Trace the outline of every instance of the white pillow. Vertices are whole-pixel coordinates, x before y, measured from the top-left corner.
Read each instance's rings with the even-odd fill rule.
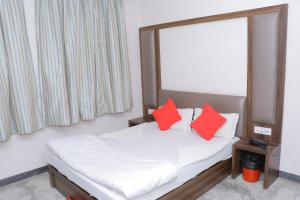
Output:
[[[195,112],[193,120],[196,120],[202,113],[203,109],[201,108],[195,108]]]
[[[194,112],[192,108],[187,108],[185,109],[177,109],[182,119],[171,126],[171,129],[176,130],[187,132],[192,130],[191,129],[190,125],[192,121],[193,113]]]
[[[223,126],[217,131],[215,136],[220,136],[229,139],[233,138],[235,135],[237,123],[238,123],[239,115],[238,113],[234,113],[222,114],[221,112],[221,115],[227,119],[227,120]]]
[[[233,138],[235,135],[236,127],[238,122],[239,116],[239,114],[237,113],[220,113],[221,115],[227,119],[227,120],[220,128],[216,133],[215,136],[218,136],[223,137],[229,139]],[[199,108],[195,108],[195,111],[194,120],[198,118],[201,114],[203,110],[204,109]]]

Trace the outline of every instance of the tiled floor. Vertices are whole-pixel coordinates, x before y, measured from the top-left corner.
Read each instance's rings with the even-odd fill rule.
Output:
[[[0,188],[0,200],[64,200],[65,198],[58,192],[50,186],[48,173],[45,173],[38,175],[6,186]]]
[[[234,180],[229,176],[222,182],[216,186],[204,195],[197,199],[200,200],[269,200],[300,200],[300,184],[280,178],[267,190],[262,190],[262,181],[255,184],[247,183],[242,180],[241,176]],[[0,188],[0,200],[64,200],[65,198],[58,192],[50,187],[49,182],[48,174],[44,173],[24,180],[4,187]]]

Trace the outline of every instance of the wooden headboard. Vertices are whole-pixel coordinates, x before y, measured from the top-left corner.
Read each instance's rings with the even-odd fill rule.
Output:
[[[238,125],[236,131],[236,136],[243,137],[245,132],[245,119],[246,97],[238,96],[221,95],[211,94],[200,93],[186,92],[177,91],[163,90],[159,90],[159,105],[164,104],[168,98],[172,98],[176,104],[180,108],[202,108],[204,103],[208,103],[214,107],[218,112],[225,113],[239,113],[239,120]]]
[[[140,28],[140,44],[142,75],[143,100],[144,114],[146,117],[148,108],[155,107],[166,98],[172,97],[179,106],[200,107],[202,103],[207,101],[215,107],[219,112],[235,112],[241,112],[240,107],[235,107],[232,105],[239,105],[239,100],[243,99],[243,105],[246,104],[246,112],[247,116],[241,115],[246,132],[239,127],[237,135],[242,136],[246,139],[257,138],[273,144],[281,144],[283,108],[284,101],[285,66],[286,54],[286,41],[288,8],[288,4],[282,4],[269,7],[260,8],[216,15],[183,20],[160,24],[153,25]],[[243,93],[234,91],[226,91],[224,82],[216,80],[213,84],[199,83],[195,83],[189,80],[198,80],[185,74],[181,74],[181,71],[194,72],[188,70],[190,65],[180,62],[176,62],[174,67],[173,63],[164,63],[163,61],[172,59],[172,56],[162,57],[166,55],[166,49],[177,50],[176,46],[173,48],[164,48],[163,38],[169,38],[161,34],[165,31],[180,27],[180,30],[184,30],[192,25],[203,26],[213,22],[223,22],[226,20],[238,19],[241,18],[246,19],[247,24],[242,30],[246,29],[247,36],[246,40],[247,44],[246,66],[242,66],[246,71],[246,79],[239,82],[244,85],[237,84],[229,86],[238,90],[245,86]],[[222,69],[226,78],[226,68],[230,72],[237,72],[226,66],[231,66],[231,62],[226,62],[216,65]],[[203,93],[226,94],[226,95],[213,95],[194,93],[164,91],[166,90],[175,90],[199,92]],[[178,71],[178,66],[183,68],[176,74],[178,78],[167,77],[163,74],[173,75],[172,70]],[[215,76],[204,71],[201,81],[208,77]],[[199,66],[205,68],[210,68],[212,65],[200,63]],[[227,95],[239,95],[248,96],[245,104],[245,97],[225,96]],[[206,85],[221,87],[207,89]],[[268,131],[263,133],[259,127],[263,128]],[[164,66],[168,67],[169,73],[166,73]],[[207,58],[215,58],[213,54]],[[181,82],[181,75],[185,82]],[[172,41],[166,44],[173,44]],[[237,104],[234,103],[237,98]],[[170,81],[166,84],[166,80]]]

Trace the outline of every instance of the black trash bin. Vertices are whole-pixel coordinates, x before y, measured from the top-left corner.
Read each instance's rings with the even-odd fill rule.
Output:
[[[245,181],[253,183],[258,181],[260,176],[260,168],[261,166],[263,161],[261,156],[256,154],[245,154],[242,159],[242,164],[243,178]]]

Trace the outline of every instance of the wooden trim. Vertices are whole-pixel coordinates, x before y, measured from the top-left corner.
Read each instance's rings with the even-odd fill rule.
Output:
[[[232,167],[231,176],[232,178],[236,178],[241,172],[241,152],[234,146],[233,145],[232,152]]]
[[[287,18],[288,8],[287,4],[279,5],[280,9],[276,11],[279,15],[278,20],[278,48],[277,46],[278,52],[278,56],[277,60],[278,66],[277,89],[278,93],[276,101],[276,120],[274,124],[269,124],[256,123],[252,121],[252,80],[253,74],[252,72],[253,66],[253,16],[248,17],[248,75],[247,98],[248,102],[247,111],[248,112],[247,117],[247,134],[246,138],[257,138],[265,141],[274,145],[282,143],[281,142],[283,113],[284,99],[285,75],[286,51]],[[270,136],[255,134],[253,131],[253,124],[260,124],[263,126],[272,128],[272,135]]]
[[[281,6],[285,6],[288,4],[280,4],[282,5],[278,5],[260,8],[247,10],[234,12],[209,16],[202,17],[198,18],[194,18],[185,20],[182,20],[154,25],[153,25],[142,27],[141,26],[140,31],[150,30],[157,29],[162,29],[180,26],[196,24],[201,23],[216,21],[223,20],[238,18],[244,17],[248,17],[250,16],[263,14],[275,12],[279,12],[281,8]]]
[[[274,139],[272,139],[277,132],[276,131],[276,126],[273,124],[262,123],[258,122],[252,122],[254,121],[250,122],[251,126],[249,130],[251,133],[253,138],[254,138],[258,139],[263,140],[269,143],[270,144],[275,145],[279,144],[277,142],[273,142]],[[270,128],[271,130],[271,136],[267,135],[265,135],[254,133],[254,126],[257,126],[266,128]]]
[[[48,166],[49,170],[49,176],[53,178],[50,178],[50,180],[51,186],[57,189],[60,193],[66,197],[71,197],[72,200],[95,200],[97,199],[91,196],[87,192],[71,181],[66,177],[60,173],[57,169],[50,165]]]
[[[280,145],[270,145],[265,149],[255,146],[251,145],[246,141],[242,140],[240,141],[239,141],[233,145],[232,164],[232,178],[236,178],[241,172],[241,158],[242,152],[249,152],[253,153],[258,154],[264,157],[265,162],[262,170],[263,170],[265,174],[264,179],[263,188],[266,189],[278,178],[279,174],[280,152]]]
[[[271,144],[280,144],[281,142],[283,110],[284,100],[284,92],[286,52],[286,41],[288,4],[282,4],[273,6],[254,9],[241,11],[230,13],[183,20],[166,23],[143,27],[140,28],[140,32],[151,30],[155,32],[155,56],[157,89],[156,93],[157,97],[157,102],[159,102],[159,92],[161,89],[161,69],[160,46],[160,40],[159,31],[162,29],[174,27],[215,21],[224,20],[242,17],[247,17],[248,21],[248,43],[247,84],[247,105],[245,112],[246,129],[244,131],[244,139],[257,138],[263,139]],[[275,126],[272,132],[272,136],[264,136],[253,133],[252,118],[252,96],[253,90],[252,86],[253,70],[253,32],[254,21],[253,17],[258,15],[267,14],[269,13],[279,13],[278,36],[278,64],[279,68],[278,85],[278,95],[276,109],[276,121]],[[145,106],[143,103],[145,111]]]
[[[158,106],[156,105],[147,105],[145,104],[145,100],[144,96],[145,96],[144,86],[143,75],[144,71],[143,62],[143,55],[142,50],[143,52],[142,45],[142,39],[141,41],[142,36],[142,32],[143,31],[139,30],[139,35],[140,49],[140,53],[141,69],[141,78],[142,94],[143,116],[148,116],[148,108],[152,108]],[[157,49],[155,42],[156,42],[155,35],[155,31],[153,30],[148,30],[154,32],[154,40],[155,50],[154,48],[155,53],[155,55],[157,51],[156,47]],[[157,58],[156,60],[157,55],[156,55],[155,56],[155,66],[157,66]],[[155,76],[157,77],[157,70]],[[157,87],[156,90],[157,92]]]
[[[274,151],[272,150],[277,146],[272,145],[268,145],[267,149],[266,147],[265,149],[257,146],[252,145],[251,146],[247,140],[241,140],[239,141],[233,145],[233,149],[235,149],[247,151],[252,152],[257,154],[266,155],[267,151],[268,152]]]
[[[51,166],[49,165],[48,165],[49,178],[51,187],[55,187],[55,182],[54,173],[56,172],[51,171],[55,169]]]
[[[141,83],[142,89],[141,87],[142,93],[142,101],[143,105],[142,103],[143,107],[143,116],[146,116],[146,112],[147,114],[145,107],[144,94],[144,90],[143,75],[143,67],[142,67],[143,65],[142,60],[143,62],[142,43],[142,39],[141,41],[142,36],[142,32],[143,31],[139,30],[139,39],[140,49],[139,47],[140,51],[140,56],[141,72]]]
[[[253,61],[253,17],[251,16],[249,17],[248,18],[248,57],[247,76],[247,111],[246,124],[247,130],[245,130],[246,134],[246,136],[245,138],[249,139],[251,136],[251,132],[249,132],[253,129],[251,128],[252,124],[252,87]]]
[[[128,126],[130,127],[138,125],[142,123],[150,122],[154,121],[154,118],[151,116],[146,116],[137,118],[129,120],[128,121]]]
[[[272,142],[278,143],[281,144],[282,128],[283,115],[284,103],[284,98],[285,82],[286,60],[286,49],[287,33],[288,11],[288,5],[286,4],[282,6],[281,6],[279,14],[278,38],[278,66],[279,70],[278,75],[279,73],[278,82],[278,93],[276,113],[276,132],[275,137],[272,138]]]
[[[224,161],[218,163],[208,169],[204,171],[194,178],[188,181],[181,186],[161,197],[160,200],[184,200],[188,199],[191,200],[195,199],[206,192],[210,189],[229,175],[231,171],[231,158]],[[66,177],[60,173],[57,169],[50,165],[49,166],[49,176],[52,177],[51,182],[51,186],[57,189],[61,193],[65,196],[70,196],[74,200],[95,200],[97,199],[91,196],[83,189],[71,181]]]
[[[160,106],[158,105],[159,101],[159,92],[161,89],[161,68],[160,51],[160,37],[159,30],[157,29],[155,29],[155,54],[156,70],[156,75],[157,91],[157,106]]]
[[[271,151],[266,154],[265,161],[265,169],[264,167],[265,176],[263,186],[264,189],[266,189],[278,178],[279,174],[280,155],[280,145],[278,145],[271,150],[273,151]]]
[[[168,193],[159,199],[160,200],[187,200],[187,199],[191,200],[196,199],[203,194],[213,187],[229,175],[231,171],[231,158],[224,161],[222,161],[201,173],[193,179],[192,179],[176,189]]]

